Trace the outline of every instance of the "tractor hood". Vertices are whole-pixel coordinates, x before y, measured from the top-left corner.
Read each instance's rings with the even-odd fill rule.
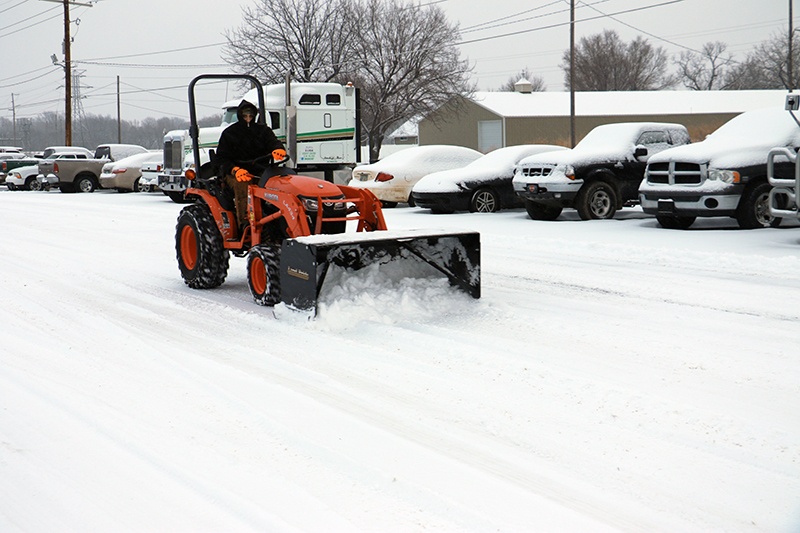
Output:
[[[342,196],[342,191],[335,184],[316,178],[298,175],[287,175],[283,176],[274,176],[267,181],[265,188],[270,189],[276,189],[295,196],[314,197],[338,197]]]

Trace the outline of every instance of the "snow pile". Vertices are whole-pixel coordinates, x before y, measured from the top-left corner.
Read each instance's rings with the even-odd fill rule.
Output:
[[[427,265],[415,263],[419,268],[413,268],[403,261],[392,261],[386,264],[372,264],[357,271],[335,267],[329,269],[319,300],[317,321],[318,327],[328,330],[342,330],[361,327],[365,322],[375,322],[383,324],[428,323],[442,320],[471,299],[468,295],[450,286],[449,281]]]

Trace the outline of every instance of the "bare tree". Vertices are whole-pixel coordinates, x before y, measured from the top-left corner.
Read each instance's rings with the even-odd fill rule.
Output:
[[[586,91],[612,91],[657,90],[664,89],[675,85],[676,79],[667,73],[668,57],[663,48],[655,48],[644,38],[638,37],[628,44],[624,43],[613,29],[604,32],[580,39],[575,51],[574,80],[575,90]],[[560,66],[565,74],[565,85],[570,88],[570,51],[566,49]]]
[[[510,77],[498,90],[502,92],[513,92],[515,89],[515,84],[522,79],[526,80],[531,83],[533,93],[534,92],[546,91],[546,85],[542,77],[531,73],[528,67],[525,67],[517,74]]]
[[[399,0],[362,0],[356,4],[353,16],[359,29],[359,38],[352,75],[353,82],[361,89],[362,120],[368,140],[371,162],[378,159],[384,136],[392,127],[410,118],[426,115],[450,101],[455,101],[454,96],[471,94],[475,88],[469,80],[470,70],[466,61],[461,60],[456,46],[459,36],[458,27],[449,24],[442,9],[432,5],[424,7]]]
[[[735,89],[793,89],[800,86],[800,66],[798,62],[800,40],[793,33],[792,53],[792,80],[788,80],[788,33],[775,34],[771,39],[758,44],[745,61],[731,69],[729,73],[730,82]]]
[[[725,87],[732,90],[750,90],[775,89],[783,87],[777,77],[769,74],[762,63],[751,53],[745,61],[732,65],[725,74]]]
[[[675,62],[678,67],[678,75],[686,88],[693,90],[722,90],[730,88],[730,80],[727,73],[732,63],[730,56],[724,54],[728,46],[721,42],[709,42],[704,44],[700,53],[689,51],[683,51]]]
[[[227,43],[223,48],[223,59],[235,67],[235,71],[251,74],[268,83],[281,83],[287,72],[292,71],[297,81],[336,81],[341,73],[342,64],[348,61],[348,50],[353,44],[351,33],[354,29],[349,13],[349,0],[258,0],[255,5],[242,7],[243,21],[240,27],[225,32]]]

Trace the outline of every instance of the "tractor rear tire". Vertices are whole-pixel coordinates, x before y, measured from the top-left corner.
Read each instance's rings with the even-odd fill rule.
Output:
[[[249,289],[256,303],[265,306],[273,306],[280,302],[280,247],[276,245],[266,244],[252,247],[249,252],[247,259],[247,277]]]
[[[179,268],[184,282],[192,289],[207,289],[220,286],[226,278],[229,265],[229,253],[224,248],[223,238],[207,205],[203,204],[193,204],[182,209],[179,215],[176,228],[176,251]]]

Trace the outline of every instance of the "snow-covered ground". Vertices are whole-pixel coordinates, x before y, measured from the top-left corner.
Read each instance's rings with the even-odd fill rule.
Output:
[[[159,194],[8,192],[0,189],[2,335],[0,349],[0,532],[468,531],[797,532],[800,524],[800,226],[742,232],[732,220],[700,219],[690,231],[667,231],[637,210],[620,213],[622,220],[583,222],[567,211],[556,222],[533,222],[521,209],[494,214],[434,216],[418,208],[386,210],[389,228],[469,229],[481,232],[483,297],[479,300],[433,285],[395,286],[342,279],[317,319],[254,305],[247,290],[244,259],[232,258],[228,281],[217,290],[195,291],[183,285],[174,256],[174,224],[180,207]]]

